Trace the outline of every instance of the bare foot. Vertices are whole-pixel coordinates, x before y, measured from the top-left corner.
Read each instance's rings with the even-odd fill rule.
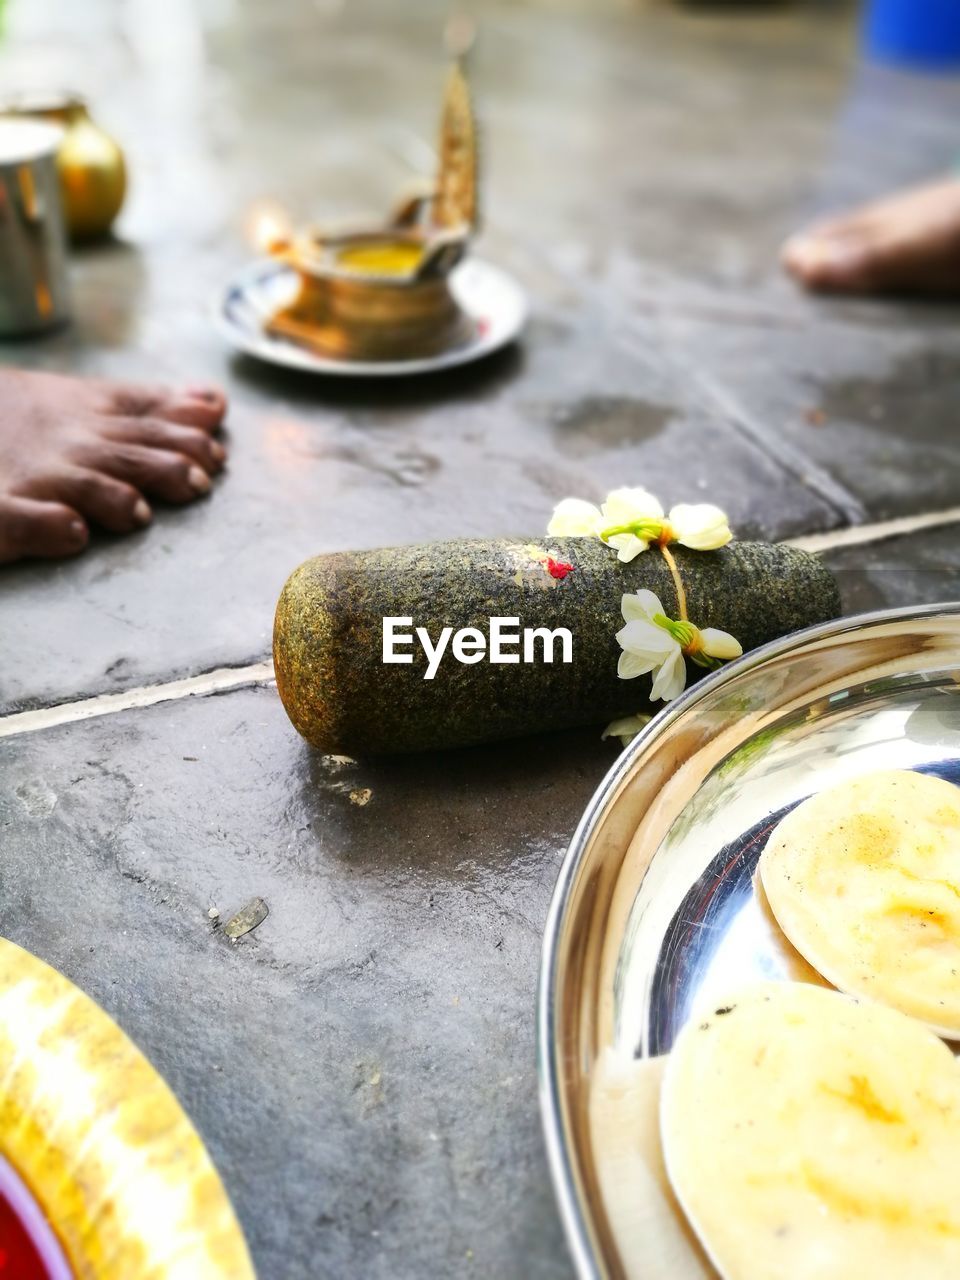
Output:
[[[179,390],[0,368],[0,564],[28,557],[56,558],[75,554],[86,548],[91,523],[120,534],[146,526],[153,516],[146,496],[181,504],[210,492],[212,475],[222,467],[226,454],[223,445],[212,437],[223,419],[227,403],[222,393],[211,386]]]
[[[960,294],[960,180],[952,178],[905,191],[813,228],[788,240],[781,257],[786,268],[801,283],[814,290],[873,293]]]

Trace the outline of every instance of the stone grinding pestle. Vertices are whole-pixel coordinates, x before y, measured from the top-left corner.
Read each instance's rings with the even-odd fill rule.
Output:
[[[668,567],[654,547],[625,564],[596,537],[456,541],[322,555],[306,561],[288,579],[278,603],[273,637],[278,692],[294,726],[312,745],[326,752],[365,755],[447,748],[592,723],[663,706],[649,703],[650,676],[625,681],[617,676],[622,594],[645,588],[657,593],[668,615],[676,616],[676,592]],[[840,614],[839,592],[833,577],[814,555],[782,545],[734,542],[720,550],[697,552],[677,546],[673,551],[686,592],[689,618],[700,627],[717,627],[734,634],[745,650]],[[407,632],[423,626],[435,643],[443,627],[475,627],[486,635],[493,615],[520,619],[517,629],[566,627],[572,635],[572,662],[563,664],[558,644],[552,662],[493,664],[486,659],[462,664],[448,650],[431,680],[424,680],[428,658],[416,640],[402,649],[414,658],[408,665],[383,663],[383,618],[411,617]],[[687,660],[688,684],[706,672]]]

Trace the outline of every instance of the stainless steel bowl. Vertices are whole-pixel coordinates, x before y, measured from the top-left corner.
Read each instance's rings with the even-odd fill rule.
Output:
[[[69,316],[69,284],[66,261],[65,222],[56,158],[64,134],[60,126],[37,120],[6,116],[0,118],[0,337],[18,337],[42,332],[63,323]]]
[[[785,812],[809,795],[845,778],[883,767],[913,768],[960,780],[960,603],[870,614],[817,626],[754,651],[700,682],[658,715],[612,767],[584,813],[561,868],[546,927],[539,992],[538,1045],[542,1109],[549,1162],[570,1247],[581,1277],[620,1277],[623,1267],[604,1211],[588,1124],[588,1093],[600,1054],[609,1047],[640,1057],[667,1052],[697,999],[756,977],[787,978],[784,958],[758,905],[750,882],[767,834]]]

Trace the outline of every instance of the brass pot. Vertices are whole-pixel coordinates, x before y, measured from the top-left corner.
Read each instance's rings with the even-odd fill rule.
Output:
[[[0,112],[55,121],[64,127],[64,135],[57,159],[67,223],[71,238],[78,242],[102,237],[109,231],[123,204],[126,191],[126,167],[123,153],[118,143],[91,118],[86,103],[78,96],[62,93],[46,95],[23,95],[0,102]]]

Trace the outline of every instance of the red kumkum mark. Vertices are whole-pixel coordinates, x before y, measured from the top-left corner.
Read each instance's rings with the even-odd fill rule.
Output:
[[[488,333],[492,324],[489,319],[485,317],[479,317],[476,323],[476,328],[477,332],[480,337],[485,337]]]
[[[558,561],[548,556],[546,562],[546,569],[553,578],[561,581],[570,573],[574,571],[575,567],[573,564]]]

